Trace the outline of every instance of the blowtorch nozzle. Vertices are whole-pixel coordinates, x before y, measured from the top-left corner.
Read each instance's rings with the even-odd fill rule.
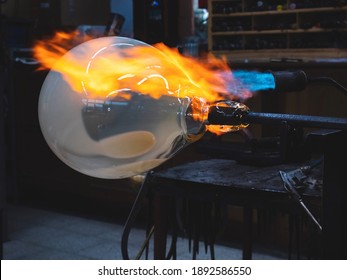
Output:
[[[283,92],[300,91],[304,89],[308,83],[308,81],[306,73],[302,70],[297,70],[293,71],[269,71],[273,76],[274,78],[275,86],[274,90],[277,92]]]
[[[251,91],[263,91],[272,90],[276,92],[283,92],[300,91],[304,89],[308,83],[308,79],[305,72],[303,70],[281,71],[272,71],[270,70],[262,72],[252,71],[237,70],[232,72],[235,79],[229,86],[228,89],[229,91],[237,94],[239,90],[245,88]],[[224,73],[227,78],[228,74]],[[237,81],[235,84],[235,80]]]

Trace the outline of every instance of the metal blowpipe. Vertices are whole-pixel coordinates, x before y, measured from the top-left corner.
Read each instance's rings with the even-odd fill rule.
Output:
[[[289,125],[302,126],[302,127],[321,128],[330,129],[347,130],[347,118],[342,118],[318,116],[288,114],[286,114],[253,112],[245,108],[245,106],[240,107],[233,105],[236,103],[232,101],[223,101],[221,106],[215,105],[210,106],[208,116],[208,124],[215,125],[221,125],[246,126],[250,124],[281,124],[285,122]]]

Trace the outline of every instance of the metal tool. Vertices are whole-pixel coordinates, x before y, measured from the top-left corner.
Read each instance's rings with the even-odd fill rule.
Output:
[[[311,170],[311,166],[304,166],[288,172],[286,172],[286,177],[289,182],[296,190],[304,188],[308,186],[306,179],[308,178],[307,173]]]
[[[318,227],[320,231],[322,230],[322,226],[320,224],[311,212],[307,207],[303,201],[301,196],[296,189],[289,177],[287,173],[283,171],[279,171],[279,173],[283,182],[284,187],[286,190],[296,202],[298,202],[303,209],[304,209],[307,214],[311,219]]]

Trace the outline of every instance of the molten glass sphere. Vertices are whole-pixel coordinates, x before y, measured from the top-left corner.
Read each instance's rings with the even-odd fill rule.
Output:
[[[39,101],[39,119],[42,132],[47,143],[58,158],[72,168],[82,173],[93,177],[115,179],[128,177],[146,172],[158,166],[188,144],[202,136],[205,130],[204,121],[192,117],[192,105],[202,101],[198,98],[187,97],[184,91],[189,90],[185,85],[171,86],[161,71],[163,66],[158,51],[158,57],[146,56],[142,71],[134,70],[136,62],[130,50],[140,47],[150,48],[152,53],[156,53],[154,47],[130,38],[118,37],[103,37],[93,39],[76,46],[66,53],[49,72],[41,89]],[[157,95],[147,94],[156,90]],[[203,110],[203,104],[199,107]]]

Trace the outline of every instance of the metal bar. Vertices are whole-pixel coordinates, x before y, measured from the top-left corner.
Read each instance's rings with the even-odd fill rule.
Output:
[[[318,116],[287,114],[265,113],[258,112],[246,111],[235,110],[235,108],[227,107],[221,108],[211,107],[209,112],[208,119],[209,124],[229,125],[262,124],[280,124],[284,122],[290,125],[295,125],[303,127],[320,128],[330,129],[347,130],[347,118],[342,118]]]
[[[121,239],[121,250],[122,256],[124,260],[128,260],[130,259],[128,249],[128,241],[130,234],[132,228],[140,211],[146,197],[148,195],[149,187],[148,181],[150,180],[151,173],[147,173],[147,174],[141,186],[134,203],[131,210],[124,227]]]
[[[347,130],[347,118],[337,118],[333,117],[313,116],[304,115],[286,114],[262,113],[250,112],[245,115],[245,121],[249,123],[270,124],[279,124],[285,121],[289,124],[301,126],[305,127],[320,128],[325,128],[336,129]]]

